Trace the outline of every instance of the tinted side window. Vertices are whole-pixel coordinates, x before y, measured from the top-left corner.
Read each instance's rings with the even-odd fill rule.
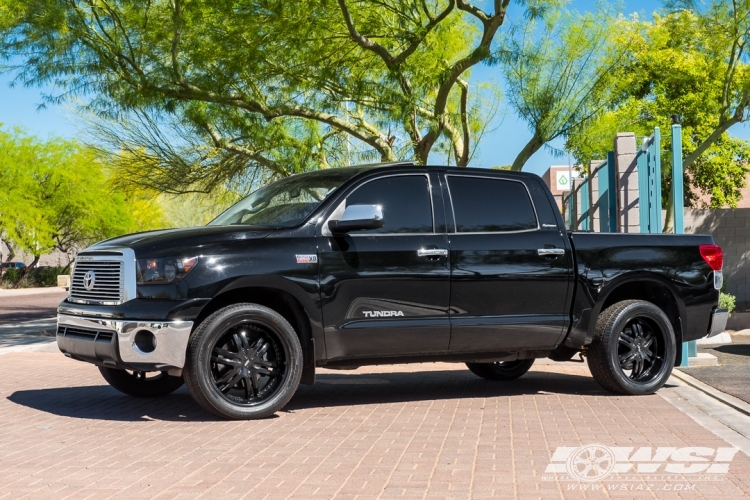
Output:
[[[378,179],[364,184],[346,198],[346,206],[361,204],[373,204],[382,206],[384,222],[384,227],[378,229],[365,231],[369,233],[428,233],[433,231],[432,209],[427,178],[421,175],[397,176]]]
[[[537,228],[537,221],[533,206],[525,186],[520,182],[497,179],[453,176],[448,176],[448,183],[458,232],[495,232],[524,230]]]

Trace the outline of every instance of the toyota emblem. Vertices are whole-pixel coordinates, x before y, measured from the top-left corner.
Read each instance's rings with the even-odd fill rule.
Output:
[[[95,284],[96,277],[94,271],[89,270],[91,271],[86,272],[86,273],[83,278],[83,285],[86,290],[91,290],[94,288]]]

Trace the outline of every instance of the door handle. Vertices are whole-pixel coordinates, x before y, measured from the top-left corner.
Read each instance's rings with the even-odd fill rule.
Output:
[[[541,248],[537,250],[539,256],[554,257],[561,256],[565,254],[565,249],[559,248]]]
[[[431,248],[429,249],[422,248],[417,250],[417,255],[420,257],[448,257],[448,250],[446,249]]]

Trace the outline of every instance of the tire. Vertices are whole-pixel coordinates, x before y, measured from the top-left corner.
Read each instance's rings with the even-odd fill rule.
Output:
[[[587,350],[587,359],[589,368],[596,382],[603,388],[611,392],[628,395],[641,395],[654,393],[666,383],[674,366],[676,347],[675,335],[670,320],[660,308],[649,302],[637,300],[626,300],[614,304],[601,313],[597,321],[593,339]]]
[[[184,382],[182,377],[171,376],[164,372],[142,372],[117,369],[105,367],[99,367],[99,370],[103,377],[112,387],[121,392],[134,397],[154,397],[165,396],[173,392],[182,386]]]
[[[465,363],[471,372],[484,379],[498,381],[509,381],[517,379],[526,373],[534,363],[535,359],[531,359],[490,363]]]
[[[189,341],[184,376],[188,391],[198,404],[208,411],[227,419],[243,420],[266,418],[283,408],[295,393],[301,379],[303,355],[299,339],[294,329],[281,315],[269,308],[255,304],[241,303],[223,308],[206,318],[193,333]]]

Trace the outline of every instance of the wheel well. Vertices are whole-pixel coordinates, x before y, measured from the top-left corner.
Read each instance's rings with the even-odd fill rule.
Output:
[[[619,286],[609,294],[602,305],[600,312],[605,310],[612,305],[623,300],[642,300],[650,302],[662,309],[669,319],[673,327],[675,334],[677,346],[677,355],[676,364],[680,364],[681,358],[682,326],[677,302],[673,294],[665,285],[652,281],[638,281],[634,282],[625,283]]]
[[[312,331],[308,316],[300,302],[293,296],[287,292],[278,289],[261,287],[251,287],[234,289],[223,293],[212,299],[201,311],[194,323],[194,330],[204,320],[213,313],[229,305],[243,302],[261,305],[269,308],[275,311],[285,318],[292,326],[297,334],[305,357],[304,365],[315,364],[314,350],[312,344]]]

